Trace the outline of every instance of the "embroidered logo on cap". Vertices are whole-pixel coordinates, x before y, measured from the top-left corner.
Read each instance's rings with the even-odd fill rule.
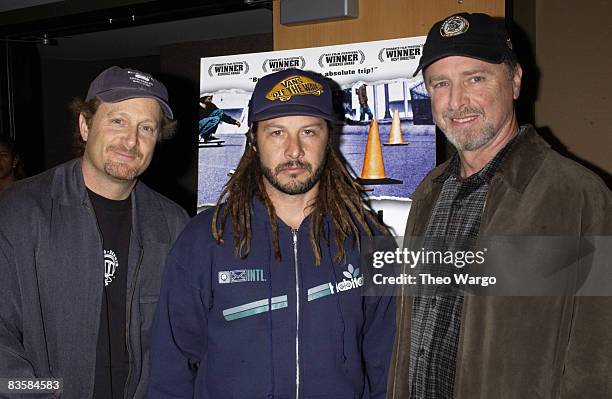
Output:
[[[129,79],[133,82],[144,86],[149,87],[153,86],[153,81],[154,79],[150,76],[136,71],[128,70]]]
[[[295,95],[314,95],[319,96],[323,91],[323,86],[309,78],[304,76],[292,76],[284,79],[275,85],[266,95],[265,98],[271,101],[279,100],[284,102],[290,100]]]
[[[440,34],[444,37],[451,37],[459,35],[465,33],[469,28],[469,22],[464,18],[460,16],[452,16],[445,20],[442,25],[440,29]]]

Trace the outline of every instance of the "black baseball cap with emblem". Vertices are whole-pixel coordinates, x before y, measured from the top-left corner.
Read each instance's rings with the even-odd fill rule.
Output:
[[[278,117],[301,115],[320,117],[333,123],[336,119],[333,108],[332,95],[330,86],[324,77],[316,73],[292,68],[273,73],[260,78],[255,87],[249,102],[248,122],[249,126],[254,122],[266,120]]]
[[[112,66],[99,74],[91,83],[87,95],[86,102],[96,98],[104,102],[118,102],[134,98],[151,98],[157,100],[165,116],[170,119],[173,119],[173,113],[168,102],[168,92],[164,85],[149,74],[133,69]]]
[[[439,59],[449,56],[463,56],[473,58],[492,63],[500,63],[507,59],[516,61],[516,56],[513,50],[510,38],[503,24],[486,14],[480,13],[458,13],[435,23],[428,33],[419,64],[413,76],[417,75],[420,71]]]

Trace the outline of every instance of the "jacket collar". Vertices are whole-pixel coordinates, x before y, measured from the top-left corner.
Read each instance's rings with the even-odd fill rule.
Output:
[[[502,163],[494,175],[493,180],[499,180],[515,191],[521,193],[525,188],[545,158],[550,147],[537,133],[536,129],[531,125],[523,125],[521,134],[515,138],[515,142]],[[413,199],[418,199],[428,196],[432,190],[438,190],[444,181],[444,177],[448,175],[453,158],[451,158],[431,171],[429,177],[424,181],[429,181],[423,188],[421,192],[415,195]]]
[[[132,214],[133,219],[132,228],[138,238],[145,242],[169,242],[171,238],[160,202],[152,190],[139,180],[132,191]],[[81,164],[83,158],[77,158],[57,167],[52,175],[53,181],[51,191],[51,197],[63,205],[70,206],[85,206],[91,208],[91,204],[84,181]]]
[[[513,149],[508,153],[507,157],[499,169],[497,174],[500,180],[504,182],[507,186],[519,193],[522,193],[548,154],[551,146],[543,139],[539,135],[532,125],[524,125],[522,133],[517,138]]]
[[[51,187],[51,195],[52,199],[59,202],[63,205],[75,205],[89,203],[89,201],[84,182],[81,165],[82,158],[77,158],[56,167],[52,176],[53,181]]]

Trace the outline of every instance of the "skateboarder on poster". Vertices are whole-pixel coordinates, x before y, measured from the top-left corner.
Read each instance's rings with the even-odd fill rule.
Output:
[[[239,121],[229,116],[216,106],[212,101],[213,95],[205,95],[200,98],[199,105],[200,105],[199,116],[199,142],[207,142],[219,139],[213,135],[217,129],[218,125],[222,122],[233,124],[239,127],[241,125]]]

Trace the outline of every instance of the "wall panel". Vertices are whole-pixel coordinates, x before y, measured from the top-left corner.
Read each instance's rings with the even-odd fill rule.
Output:
[[[417,0],[359,0],[359,18],[343,20],[286,26],[280,24],[280,0],[274,0],[273,4],[274,36],[274,46],[275,50],[329,45],[396,38],[403,37],[425,35],[434,22],[446,16],[456,12],[484,12],[494,16],[503,17],[505,13],[505,0],[499,0]]]

